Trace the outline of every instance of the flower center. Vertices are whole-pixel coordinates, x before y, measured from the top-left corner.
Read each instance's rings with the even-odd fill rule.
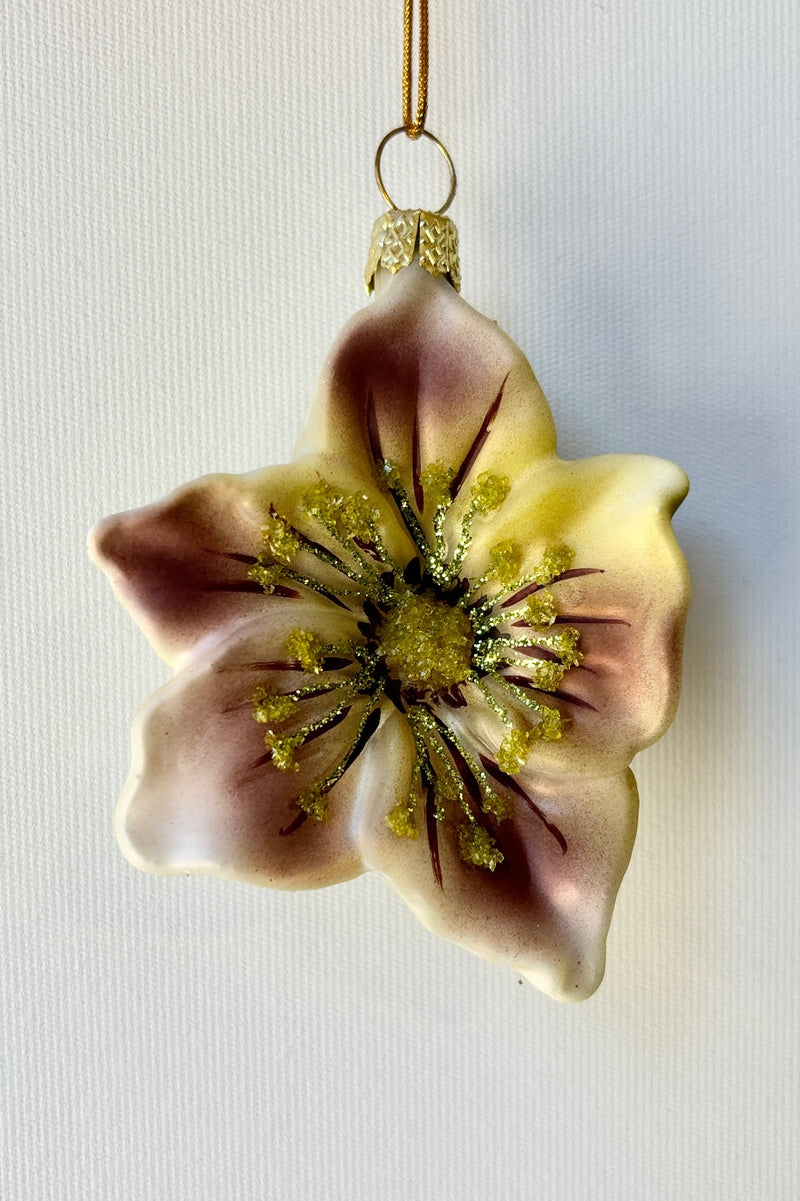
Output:
[[[405,685],[435,692],[447,689],[463,681],[470,673],[474,634],[469,617],[461,608],[424,594],[410,594],[400,598],[384,619],[377,632],[378,650],[385,660],[389,673]]]

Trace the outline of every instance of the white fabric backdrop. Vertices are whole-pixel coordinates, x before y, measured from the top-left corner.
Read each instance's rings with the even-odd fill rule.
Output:
[[[318,368],[339,326],[362,301],[360,278],[371,221],[382,209],[370,176],[376,142],[398,119],[401,0],[192,0],[13,1],[3,9],[2,340],[4,729],[0,844],[3,930],[0,1060],[4,1138],[0,1195],[9,1201],[143,1201],[597,1199],[612,1201],[788,1201],[797,1196],[800,880],[797,786],[797,452],[800,375],[800,14],[793,0],[448,0],[432,0],[431,128],[451,145],[462,183],[453,214],[461,232],[465,298],[501,323],[528,354],[551,401],[566,457],[620,450],[671,456],[689,471],[694,488],[676,523],[695,578],[683,702],[674,730],[636,765],[642,796],[640,833],[611,931],[607,979],[594,999],[569,1009],[425,932],[378,877],[314,894],[282,895],[204,879],[157,879],[135,873],[115,850],[110,816],[126,768],[129,715],[167,674],[84,556],[85,530],[101,515],[142,504],[211,469],[243,470],[287,458]],[[408,203],[437,203],[440,165],[413,152],[388,163]]]

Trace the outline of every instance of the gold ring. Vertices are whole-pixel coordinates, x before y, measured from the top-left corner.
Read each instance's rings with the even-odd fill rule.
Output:
[[[451,204],[456,194],[457,180],[454,164],[449,152],[442,142],[427,130],[423,129],[421,135],[431,141],[439,151],[447,164],[450,176],[450,189],[444,204],[434,212],[440,215],[444,214]],[[407,132],[404,125],[392,130],[384,136],[378,147],[375,158],[375,177],[379,191],[390,209],[396,210],[398,207],[389,194],[384,184],[380,168],[382,154],[388,142],[398,135]]]

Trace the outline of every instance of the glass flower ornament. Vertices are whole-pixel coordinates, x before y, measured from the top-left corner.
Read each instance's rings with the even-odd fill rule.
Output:
[[[438,217],[451,251],[431,257],[417,234],[399,263],[385,234],[425,215],[389,213],[377,230],[368,279],[375,276],[376,296],[343,330],[327,361],[294,462],[244,476],[214,475],[188,485],[160,504],[106,520],[93,532],[93,555],[175,677],[145,704],[135,719],[133,763],[117,813],[117,837],[133,865],[162,874],[206,873],[277,888],[313,888],[345,881],[370,868],[384,873],[428,928],[489,959],[504,963],[552,996],[568,1000],[590,996],[603,976],[607,927],[636,832],[637,794],[629,760],[663,733],[675,711],[689,579],[669,521],[688,488],[685,474],[673,464],[646,456],[610,455],[569,463],[558,458],[549,406],[523,354],[498,327],[459,298],[453,226]]]

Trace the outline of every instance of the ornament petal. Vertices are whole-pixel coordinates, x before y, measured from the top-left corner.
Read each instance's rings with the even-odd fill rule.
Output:
[[[688,486],[684,473],[672,463],[644,456],[618,455],[573,462],[543,460],[524,477],[493,525],[492,538],[518,540],[523,550],[519,577],[530,578],[547,547],[568,546],[574,553],[570,566],[546,588],[557,612],[551,632],[573,629],[579,636],[580,663],[570,667],[551,695],[538,693],[538,699],[554,705],[569,722],[562,740],[537,743],[534,760],[541,771],[603,775],[619,772],[637,752],[660,737],[673,719],[679,696],[683,631],[689,600],[689,575],[669,521]],[[524,603],[545,591],[535,585],[507,592],[494,609],[495,618],[524,644],[528,635],[532,647],[519,650],[497,675],[522,683],[536,665],[536,630],[525,622]],[[483,535],[473,543],[465,569],[480,577],[489,558],[488,539]]]
[[[441,886],[432,870],[430,848],[424,830],[417,839],[399,838],[388,828],[381,805],[371,805],[364,834],[364,859],[366,866],[383,872],[428,928],[482,957],[511,967],[555,999],[576,1001],[588,997],[598,986],[604,973],[606,936],[619,884],[628,862],[635,834],[638,802],[634,776],[628,771],[603,779],[548,777],[528,771],[518,778],[544,815],[563,832],[568,849],[564,853],[537,815],[520,801],[513,816],[495,827],[495,839],[505,858],[492,872],[464,861],[454,825],[447,821],[435,822]]]
[[[368,781],[357,764],[334,785],[328,797],[326,820],[315,820],[298,806],[298,799],[340,764],[354,744],[369,699],[332,690],[295,703],[295,709],[274,727],[288,741],[301,726],[326,726],[297,748],[295,770],[279,770],[265,743],[265,725],[254,719],[253,692],[266,681],[270,694],[282,696],[303,685],[345,683],[353,668],[337,668],[312,676],[292,665],[270,662],[297,620],[326,638],[344,633],[348,618],[332,616],[319,605],[264,600],[272,608],[269,617],[239,627],[208,656],[197,656],[142,707],[134,723],[132,768],[117,811],[117,833],[125,854],[136,867],[164,874],[207,873],[279,888],[319,887],[356,876],[363,868],[352,833],[354,804]],[[360,756],[387,777],[387,766],[369,741]]]
[[[91,532],[90,554],[109,577],[119,600],[132,614],[162,658],[175,667],[187,650],[210,635],[215,636],[258,612],[264,599],[263,590],[247,581],[242,563],[230,556],[237,553],[255,560],[259,550],[262,509],[258,501],[259,488],[251,477],[216,474],[190,483],[159,503],[106,519]],[[267,471],[260,476],[263,482],[280,471]]]
[[[389,547],[404,562],[410,547],[392,514],[386,497],[370,482],[353,473],[351,464],[324,456],[307,456],[297,463],[243,475],[214,474],[188,484],[159,503],[106,519],[91,532],[90,554],[109,577],[119,600],[131,613],[162,658],[173,667],[207,638],[216,639],[239,623],[259,615],[264,599],[263,589],[246,574],[262,549],[262,528],[271,511],[277,511],[315,536],[319,531],[303,512],[302,496],[320,477],[334,482],[343,496],[361,495],[380,514],[379,523],[386,528]],[[342,587],[342,575],[300,550],[296,565],[300,572],[309,568],[334,590]],[[285,593],[297,592],[285,580],[277,591]]]
[[[416,262],[387,280],[377,289],[375,302],[347,324],[327,362],[299,445],[300,451],[324,449],[351,458],[370,479],[377,458],[394,463],[408,494],[420,491],[416,467],[441,461],[461,475],[459,483],[466,483],[489,464],[513,479],[540,456],[555,450],[555,432],[546,400],[523,353],[497,325],[467,304],[442,277],[434,278]]]

